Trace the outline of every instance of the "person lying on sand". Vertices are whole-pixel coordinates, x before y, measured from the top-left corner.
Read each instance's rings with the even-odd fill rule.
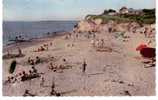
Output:
[[[45,49],[42,45],[39,50],[44,51]]]
[[[43,51],[48,50],[48,45],[46,43],[44,46],[40,46],[37,50],[34,50],[34,52],[39,52]]]
[[[49,45],[48,44],[44,44],[43,47],[45,47],[45,50],[48,50]]]
[[[26,89],[23,95],[24,96],[35,96],[35,94],[30,93],[29,90]]]
[[[74,46],[73,42],[72,44],[67,44],[67,47],[74,47]]]

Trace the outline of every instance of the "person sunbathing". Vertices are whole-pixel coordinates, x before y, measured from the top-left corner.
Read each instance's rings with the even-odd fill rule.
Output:
[[[44,51],[45,49],[42,45],[40,48],[41,51]]]
[[[35,96],[35,94],[30,93],[29,90],[26,89],[23,95],[24,96]]]

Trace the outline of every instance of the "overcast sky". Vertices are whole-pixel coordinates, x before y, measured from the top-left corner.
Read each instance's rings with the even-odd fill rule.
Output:
[[[145,8],[155,8],[156,3],[156,0],[3,0],[3,19],[6,20],[13,20],[11,21],[19,20],[23,21],[42,20],[79,20],[83,18],[88,14],[99,14],[103,12],[105,10],[103,9],[108,9],[110,8],[118,10],[120,7],[125,6],[129,7],[130,8],[140,9]]]

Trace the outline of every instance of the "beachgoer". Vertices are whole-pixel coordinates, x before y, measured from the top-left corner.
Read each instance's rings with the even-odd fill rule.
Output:
[[[33,73],[30,69],[29,71],[29,75],[32,75]]]
[[[66,60],[67,59],[63,58],[63,62],[66,62]]]
[[[6,84],[11,83],[11,78],[8,76],[6,81],[3,83]]]
[[[33,94],[28,92],[30,91],[26,89],[23,95],[24,96],[36,96]]]
[[[92,36],[94,40],[96,36],[94,32],[92,35]]]
[[[33,59],[31,59],[30,62],[31,65],[34,65],[35,63]]]
[[[104,39],[101,39],[101,48],[105,47],[104,46]]]
[[[76,38],[78,38],[78,34],[76,34]]]
[[[53,80],[51,88],[51,93],[49,94],[54,95],[56,94],[55,88],[55,84]]]
[[[84,72],[85,73],[87,65],[86,61],[84,60],[83,64],[82,65],[82,72]]]
[[[49,69],[54,69],[54,67],[52,63],[51,61]]]
[[[10,54],[8,49],[7,52],[8,57]]]
[[[50,42],[50,46],[52,46],[52,42]]]
[[[41,80],[40,86],[44,86],[44,81],[45,83],[44,77],[42,77]]]
[[[112,27],[109,27],[108,30],[110,34],[112,31]]]
[[[15,38],[15,42],[17,42],[18,41],[18,37],[16,36]]]
[[[46,46],[46,50],[48,50],[48,46]]]
[[[40,58],[37,56],[36,59],[35,63],[37,64],[41,62]]]
[[[11,79],[8,75],[8,81],[10,84],[11,80]]]
[[[56,92],[55,89],[55,83],[53,81],[51,88],[51,90],[50,95],[59,96],[61,96],[61,93]]]
[[[33,66],[32,65],[33,73],[37,73],[37,69]]]
[[[91,42],[90,42],[93,48],[94,46],[95,48],[95,40],[91,40]]]
[[[27,76],[27,75],[24,70],[22,73],[23,76]]]
[[[42,45],[40,51],[44,51],[45,49]]]
[[[28,61],[29,65],[31,62],[31,58],[29,56]]]
[[[22,55],[22,50],[18,47],[19,56]]]
[[[101,45],[99,45],[100,43],[98,38],[95,43],[95,44],[97,48]]]
[[[69,38],[71,38],[71,33],[68,34]]]

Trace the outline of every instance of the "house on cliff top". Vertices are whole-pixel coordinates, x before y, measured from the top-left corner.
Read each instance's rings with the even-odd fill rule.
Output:
[[[120,14],[128,14],[129,10],[128,12],[128,8],[124,6],[125,7],[122,7],[119,11]]]

